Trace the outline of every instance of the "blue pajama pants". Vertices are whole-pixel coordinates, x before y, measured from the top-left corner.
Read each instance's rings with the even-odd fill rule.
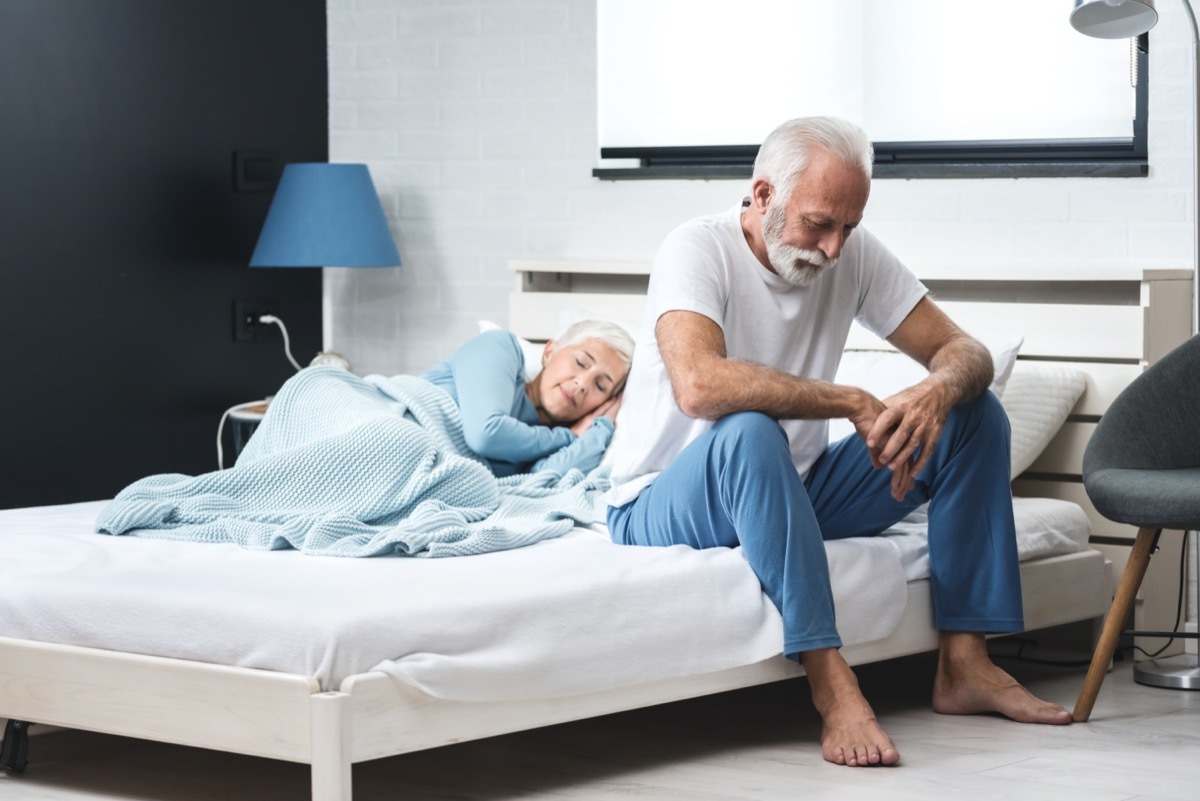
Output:
[[[930,573],[936,628],[943,631],[1000,632],[1023,630],[1023,614],[1009,479],[1010,428],[1005,412],[993,393],[987,393],[952,410],[933,454],[902,503],[890,495],[891,470],[873,468],[864,442],[855,434],[829,446],[802,482],[793,464],[785,432],[775,420],[758,412],[736,413],[723,418],[693,442],[634,501],[608,510],[608,523],[614,542],[655,547],[682,543],[697,548],[742,546],[744,555],[784,620],[784,654],[796,660],[803,651],[840,646],[823,540],[879,534],[928,500]]]

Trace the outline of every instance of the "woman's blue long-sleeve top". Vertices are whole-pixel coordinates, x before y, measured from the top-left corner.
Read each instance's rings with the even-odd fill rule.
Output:
[[[502,476],[550,469],[562,475],[574,466],[586,474],[598,465],[613,433],[613,422],[607,417],[598,418],[582,436],[578,437],[567,427],[540,425],[536,409],[525,392],[525,360],[516,336],[507,331],[493,330],[479,334],[450,357],[427,370],[422,377],[448,392],[460,409],[467,444],[475,452],[486,459],[495,475]]]

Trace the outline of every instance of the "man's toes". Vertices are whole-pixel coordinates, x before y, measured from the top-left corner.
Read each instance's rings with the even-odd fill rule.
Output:
[[[1041,716],[1042,722],[1053,725],[1065,725],[1072,722],[1072,716],[1070,712],[1061,706],[1055,705],[1051,705],[1048,709],[1044,710]]]

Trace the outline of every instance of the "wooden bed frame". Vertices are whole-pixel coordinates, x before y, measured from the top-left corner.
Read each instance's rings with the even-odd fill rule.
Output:
[[[0,638],[0,714],[9,718],[311,764],[313,801],[350,801],[352,764],[437,746],[728,690],[800,675],[802,670],[782,657],[735,669],[559,699],[486,703],[438,700],[374,671],[350,677],[335,691],[322,692],[312,677],[5,638]],[[949,312],[975,334],[1021,331],[1026,336],[1023,357],[1074,363],[1089,374],[1088,389],[1067,426],[1029,472],[1015,484],[1019,493],[1083,500],[1103,545],[1120,562],[1121,541],[1133,535],[1099,519],[1078,488],[1079,459],[1090,427],[1115,393],[1142,369],[1187,336],[1189,325],[1190,271],[1108,272],[1078,286],[1079,277],[993,276],[923,275]],[[520,321],[517,332],[533,340],[557,335],[560,313],[566,308],[593,316],[637,317],[646,285],[645,265],[514,262],[518,286],[510,301],[510,320]],[[1112,582],[1103,553],[1092,551],[1028,562],[1021,566],[1028,629],[1102,617],[1109,604]],[[928,581],[908,584],[908,604],[897,630],[886,639],[843,649],[852,665],[935,649]],[[1032,304],[1037,292],[1049,292],[1055,302]],[[851,347],[881,347],[855,337]]]

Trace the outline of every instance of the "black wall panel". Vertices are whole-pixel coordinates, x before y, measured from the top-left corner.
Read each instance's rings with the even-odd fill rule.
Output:
[[[0,369],[0,508],[109,497],[136,477],[163,472],[197,473],[215,469],[215,435],[221,412],[232,404],[269,395],[293,372],[273,326],[254,342],[233,341],[232,302],[265,297],[288,326],[296,359],[305,364],[321,345],[321,281],[319,269],[250,269],[247,264],[271,198],[270,190],[238,191],[234,179],[234,153],[255,150],[271,151],[281,163],[328,160],[328,105],[325,0],[0,0],[0,325],[4,351]]]

